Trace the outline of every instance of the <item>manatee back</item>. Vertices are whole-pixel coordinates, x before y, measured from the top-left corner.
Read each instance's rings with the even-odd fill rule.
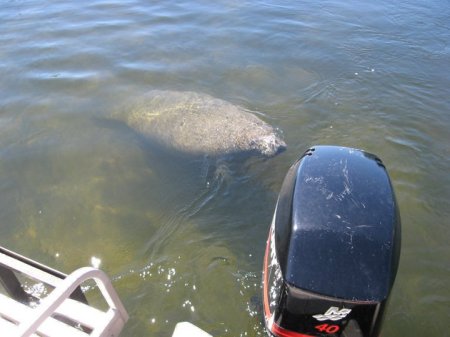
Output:
[[[163,91],[151,91],[129,106],[126,121],[127,125],[145,137],[166,147],[187,153],[201,155],[216,155],[255,151],[262,152],[259,143],[270,140],[278,142],[275,146],[285,146],[284,142],[280,139],[273,127],[266,123],[256,116],[243,108],[208,95],[191,92]]]

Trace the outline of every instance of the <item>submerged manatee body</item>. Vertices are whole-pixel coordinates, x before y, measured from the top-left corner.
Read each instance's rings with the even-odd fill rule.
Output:
[[[205,94],[191,92],[165,91],[151,91],[128,106],[121,118],[128,126],[147,139],[165,147],[188,154],[217,156],[229,154],[251,152],[258,153],[264,156],[272,156],[286,148],[285,142],[281,139],[278,131],[253,114],[243,108]]]

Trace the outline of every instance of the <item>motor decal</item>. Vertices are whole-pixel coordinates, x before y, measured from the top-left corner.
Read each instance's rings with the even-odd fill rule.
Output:
[[[313,315],[314,318],[319,321],[323,321],[327,320],[336,321],[340,320],[346,317],[351,311],[351,309],[344,308],[339,310],[339,308],[337,307],[331,307],[323,314],[321,314]]]

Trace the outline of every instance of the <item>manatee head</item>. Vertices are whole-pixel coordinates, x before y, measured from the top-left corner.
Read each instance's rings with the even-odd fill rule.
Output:
[[[287,147],[287,146],[283,139],[277,134],[279,132],[272,132],[265,135],[256,138],[252,140],[250,145],[253,150],[263,155],[263,156],[270,157],[274,156],[279,153],[283,152]]]

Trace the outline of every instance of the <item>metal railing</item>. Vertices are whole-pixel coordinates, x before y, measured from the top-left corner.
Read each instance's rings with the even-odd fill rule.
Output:
[[[0,329],[2,335],[22,337],[31,336],[72,336],[77,337],[96,336],[100,337],[113,336],[118,336],[124,325],[128,319],[128,315],[125,309],[106,274],[101,270],[90,267],[83,267],[67,275],[1,247],[0,248],[0,282],[7,294],[0,294]],[[85,281],[94,280],[108,307],[106,311],[101,310],[89,305],[80,287]],[[30,279],[44,284],[52,289],[48,295],[41,299],[34,296],[26,291],[22,282],[23,278]]]

